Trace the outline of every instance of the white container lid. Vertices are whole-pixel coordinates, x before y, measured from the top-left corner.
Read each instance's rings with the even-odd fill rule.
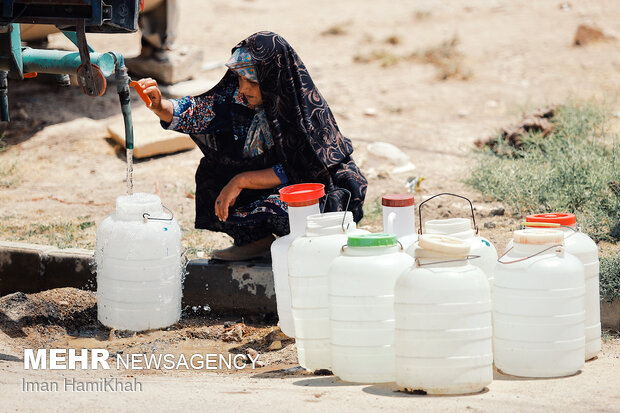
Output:
[[[446,219],[442,219],[430,220],[425,223],[425,229],[427,233],[434,234],[452,234],[464,232],[472,230],[471,220],[467,218],[450,218]]]
[[[306,236],[318,236],[323,235],[323,230],[336,228],[344,232],[348,229],[355,229],[352,225],[354,222],[352,212],[348,211],[345,213],[343,210],[338,212],[331,212],[320,214],[312,214],[307,217],[306,228]],[[343,222],[343,217],[344,219],[344,225]]]
[[[515,243],[534,245],[557,244],[564,245],[564,235],[561,230],[547,229],[524,229],[515,231],[513,237]]]
[[[423,234],[419,236],[418,245],[419,248],[416,248],[415,253],[415,258],[424,258],[429,257],[429,252],[436,255],[437,253],[448,256],[457,256],[461,257],[469,254],[471,247],[468,242],[451,236],[436,234]]]
[[[159,216],[163,212],[161,200],[157,195],[148,193],[136,193],[132,195],[119,196],[116,200],[116,212],[118,217],[122,219],[143,219],[143,214],[147,213],[151,216]]]

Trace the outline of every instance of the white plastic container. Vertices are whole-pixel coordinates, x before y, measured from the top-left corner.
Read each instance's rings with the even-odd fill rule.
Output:
[[[382,196],[383,232],[386,233],[395,234],[405,250],[412,244],[417,241],[418,237],[415,226],[415,208],[413,195],[407,194],[394,194]]]
[[[525,217],[528,223],[539,223],[559,225],[564,235],[564,245],[567,252],[577,257],[584,264],[585,276],[585,306],[586,316],[585,325],[586,345],[585,360],[593,359],[601,350],[600,294],[599,287],[599,265],[598,248],[595,242],[578,228],[575,215],[566,213],[551,213],[549,214],[536,214]]]
[[[413,258],[403,252],[395,236],[390,234],[367,234],[369,235],[350,236],[342,254],[333,261],[329,269],[329,307],[330,311],[332,371],[344,381],[364,383],[393,382],[395,377],[394,335],[394,286],[399,275],[413,264]]]
[[[300,365],[308,370],[331,369],[329,308],[328,301],[328,272],[330,263],[340,255],[342,246],[346,245],[348,235],[368,234],[368,231],[357,229],[351,212],[332,212],[308,216],[305,234],[293,241],[288,251],[289,284],[291,289],[292,311],[295,327],[296,348]]]
[[[492,288],[496,262],[498,258],[497,250],[489,240],[481,236],[472,226],[471,220],[467,218],[451,218],[447,219],[428,220],[424,225],[426,234],[439,234],[451,236],[468,242],[471,248],[469,253],[480,257],[470,260],[471,264],[481,268],[486,275],[490,286]],[[414,248],[407,251],[410,255],[413,254]]]
[[[308,183],[310,184],[298,184],[285,187],[279,191],[281,200],[288,204],[288,210],[290,233],[275,240],[271,245],[272,267],[274,278],[274,288],[276,296],[279,325],[282,332],[290,337],[295,337],[295,331],[291,305],[291,295],[288,276],[288,265],[287,252],[292,242],[304,233],[306,225],[306,218],[311,215],[320,213],[319,204],[319,199],[325,195],[323,184]]]
[[[153,194],[137,193],[130,196],[119,196],[116,201],[116,212],[104,219],[98,228],[97,233],[95,257],[97,268],[97,298],[98,320],[104,325],[116,329],[138,331],[168,327],[179,320],[181,313],[182,281],[181,246],[181,231],[176,219],[164,212],[160,198]]]
[[[421,390],[429,394],[463,394],[480,392],[493,381],[492,329],[490,288],[485,273],[478,267],[470,264],[466,258],[470,252],[470,243],[464,240],[442,235],[425,234],[420,236],[418,245],[413,251],[416,264],[397,279],[395,290],[395,330],[396,384],[410,391]]]
[[[585,344],[584,325],[585,316],[584,303],[584,268],[581,262],[562,247],[564,237],[562,231],[545,229],[531,230],[515,230],[513,248],[502,257],[496,268],[493,292],[494,361],[497,368],[507,374],[526,377],[556,377],[572,375],[584,367]]]

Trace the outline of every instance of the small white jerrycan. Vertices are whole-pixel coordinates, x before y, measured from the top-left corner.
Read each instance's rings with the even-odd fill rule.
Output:
[[[471,264],[481,268],[486,275],[491,289],[492,289],[495,266],[498,256],[497,251],[493,244],[487,239],[481,236],[474,215],[473,205],[470,200],[462,196],[448,193],[444,193],[433,196],[421,203],[419,207],[420,235],[422,232],[422,206],[427,202],[437,197],[445,195],[449,195],[461,198],[465,200],[469,203],[472,215],[471,220],[467,218],[454,218],[430,220],[423,225],[427,234],[438,234],[447,235],[464,240],[470,244],[470,254],[478,257],[470,260]],[[414,249],[406,251],[411,255]]]
[[[181,231],[176,219],[164,212],[160,198],[156,194],[137,193],[127,196],[121,196],[116,199],[116,211],[102,221],[97,230],[95,257],[97,268],[97,300],[98,320],[104,325],[115,329],[141,331],[166,327],[175,323],[179,320],[181,313],[182,281],[181,246]]]
[[[294,240],[288,251],[289,284],[291,289],[292,311],[295,327],[295,336],[298,359],[301,366],[308,370],[331,369],[329,310],[328,299],[328,272],[330,263],[340,255],[342,246],[346,244],[348,236],[368,233],[368,231],[357,229],[351,212],[330,212],[328,213],[311,215],[307,219],[306,231],[304,235]]]
[[[552,226],[562,230],[564,237],[564,245],[567,252],[575,256],[584,264],[585,276],[585,305],[586,317],[585,324],[586,346],[585,360],[593,359],[601,350],[600,296],[599,287],[599,265],[598,248],[595,242],[577,226],[575,214],[566,213],[546,213],[544,214],[536,214],[527,216],[525,225],[529,228],[535,225],[541,225],[548,228]]]
[[[481,269],[469,263],[470,244],[465,240],[443,235],[425,234],[419,236],[419,241],[413,251],[416,264],[398,278],[395,288],[395,329],[396,385],[409,391],[421,390],[429,394],[462,394],[480,392],[493,381],[491,299],[487,277]]]
[[[527,229],[514,231],[513,246],[498,262],[494,279],[493,300],[494,361],[497,369],[507,374],[525,377],[558,377],[572,375],[584,367],[585,344],[584,323],[585,318],[584,301],[584,266],[576,257],[566,252],[563,246],[564,236],[560,230],[540,229]]]
[[[391,194],[382,197],[383,231],[385,233],[395,234],[405,250],[416,241],[418,237],[415,226],[415,212],[414,199],[413,195],[407,194]]]
[[[288,265],[287,256],[288,248],[295,239],[305,233],[306,219],[309,215],[320,213],[319,204],[319,199],[325,195],[323,184],[313,183],[304,183],[287,186],[279,190],[280,199],[288,204],[288,210],[290,233],[275,240],[271,245],[272,267],[274,278],[274,286],[280,330],[289,337],[295,337],[294,322],[291,307],[291,296],[288,275]]]
[[[404,253],[394,234],[368,234],[349,237],[341,255],[332,262],[329,269],[329,307],[331,332],[330,336],[333,373],[345,381],[364,383],[378,383],[395,381],[394,330],[394,286],[399,275],[413,264],[413,258]]]

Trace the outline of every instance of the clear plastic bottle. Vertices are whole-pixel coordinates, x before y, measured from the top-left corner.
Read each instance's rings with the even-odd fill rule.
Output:
[[[288,251],[289,280],[292,300],[292,310],[295,326],[296,344],[299,364],[307,370],[331,369],[331,365],[328,293],[328,272],[330,263],[340,255],[341,249],[347,242],[348,235],[368,234],[368,231],[357,229],[351,212],[332,212],[312,215],[307,218],[306,231],[304,235],[294,240]]]
[[[429,394],[461,394],[480,392],[493,381],[493,370],[491,303],[490,290],[486,276],[480,268],[469,263],[467,258],[471,247],[468,241],[443,235],[423,234],[413,252],[416,264],[397,279],[395,290],[395,332],[396,382],[398,386],[410,390],[422,390]]]
[[[306,218],[311,215],[320,213],[319,204],[319,199],[325,195],[324,184],[308,183],[288,186],[279,190],[281,201],[288,203],[288,210],[290,233],[275,240],[271,246],[272,266],[274,277],[274,288],[276,296],[279,325],[282,332],[290,337],[295,337],[295,331],[291,305],[291,295],[288,276],[288,263],[287,254],[289,246],[298,237],[304,234],[306,223]]]
[[[584,367],[585,351],[584,266],[575,256],[568,254],[563,246],[564,237],[562,231],[545,229],[514,231],[513,246],[501,259],[496,268],[493,292],[494,361],[497,368],[507,374],[526,377],[558,377],[572,375]]]
[[[97,297],[98,319],[103,325],[117,329],[139,331],[166,327],[178,321],[181,314],[182,285],[181,246],[181,231],[176,219],[164,213],[160,198],[154,194],[136,193],[132,195],[118,197],[116,201],[116,212],[104,219],[97,229],[95,257],[97,268]]]
[[[329,270],[329,288],[330,332],[332,371],[344,381],[366,383],[378,383],[395,381],[394,330],[394,286],[399,275],[413,264],[413,258],[404,253],[395,235],[389,234],[368,234],[349,237],[344,252],[331,263]]]

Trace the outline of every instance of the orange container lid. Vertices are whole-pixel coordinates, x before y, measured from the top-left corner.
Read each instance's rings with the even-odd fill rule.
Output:
[[[305,206],[314,204],[325,195],[324,185],[319,183],[303,183],[288,186],[279,190],[280,198],[282,201],[287,203],[291,206]]]
[[[382,197],[382,205],[390,207],[402,207],[413,206],[415,202],[414,200],[414,196],[410,194],[389,194]]]
[[[526,218],[526,222],[535,222],[554,223],[566,226],[571,226],[576,224],[576,218],[574,214],[568,213],[547,213],[545,214],[538,214],[528,215]]]

